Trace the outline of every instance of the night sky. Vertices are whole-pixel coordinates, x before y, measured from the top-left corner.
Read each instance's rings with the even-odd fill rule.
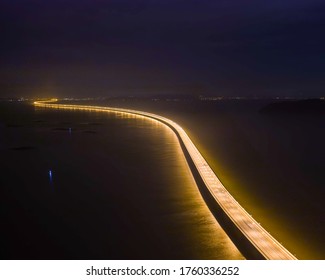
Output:
[[[1,0],[0,7],[1,52],[0,75],[0,97],[20,96],[31,97],[104,96],[176,93],[181,94],[199,94],[219,96],[276,96],[317,97],[325,95],[325,0],[254,0],[250,1],[238,0],[82,0],[36,0],[32,1],[16,0]]]

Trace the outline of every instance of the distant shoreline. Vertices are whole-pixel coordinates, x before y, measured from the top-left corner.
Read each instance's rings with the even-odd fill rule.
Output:
[[[260,113],[267,114],[325,114],[325,100],[321,99],[308,99],[306,100],[299,100],[281,101],[269,104],[264,107],[260,110]]]

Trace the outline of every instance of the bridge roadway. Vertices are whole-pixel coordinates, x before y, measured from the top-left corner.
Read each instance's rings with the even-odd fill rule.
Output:
[[[34,102],[34,106],[59,109],[70,109],[85,110],[101,112],[114,112],[123,113],[145,117],[159,121],[168,126],[174,131],[187,150],[192,160],[206,187],[224,212],[245,237],[265,259],[276,260],[296,260],[296,257],[292,254],[280,243],[267,232],[233,197],[226,189],[203,157],[182,127],[173,121],[164,117],[155,114],[134,110],[119,108],[95,106],[76,105],[52,103],[58,100],[52,100],[50,101],[38,101]]]

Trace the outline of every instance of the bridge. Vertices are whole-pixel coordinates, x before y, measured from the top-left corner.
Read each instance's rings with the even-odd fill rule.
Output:
[[[193,173],[193,170],[200,178],[212,199],[217,203],[232,225],[237,229],[240,234],[240,238],[249,244],[257,253],[257,258],[273,260],[296,260],[296,257],[291,253],[267,231],[243,208],[227,190],[201,154],[182,127],[173,121],[162,116],[151,113],[135,110],[119,108],[96,106],[76,105],[53,103],[58,100],[54,99],[49,101],[35,101],[33,106],[58,109],[63,109],[84,110],[100,112],[114,112],[140,116],[147,118],[156,120],[168,126],[174,131],[178,138]]]

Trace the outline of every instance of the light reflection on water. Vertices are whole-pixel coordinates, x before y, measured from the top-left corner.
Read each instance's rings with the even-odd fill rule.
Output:
[[[187,164],[182,150],[175,134],[170,128],[157,121],[142,117],[134,116],[128,116],[132,120],[136,119],[136,123],[132,122],[139,129],[145,129],[149,130],[155,138],[161,138],[154,141],[164,146],[164,153],[161,155],[161,149],[157,147],[154,149],[158,157],[163,156],[163,160],[162,165],[165,177],[169,187],[170,202],[173,207],[177,208],[177,212],[164,218],[171,219],[177,222],[178,226],[184,228],[190,234],[186,237],[191,245],[191,250],[198,258],[209,259],[241,259],[242,257],[210,212],[202,198],[199,192],[191,172]],[[170,233],[173,237],[172,231],[178,231],[175,227]],[[149,129],[148,124],[153,127]]]
[[[243,257],[220,227],[205,204],[197,188],[176,137],[172,130],[157,121],[127,114],[52,110],[38,110],[26,111],[23,121],[25,127],[4,129],[4,139],[3,160],[0,166],[3,171],[1,179],[3,183],[9,182],[10,188],[2,197],[6,215],[4,222],[7,230],[2,232],[1,240],[6,240],[6,244],[2,244],[4,258],[40,258],[131,259],[242,259]],[[48,169],[55,170],[55,192],[48,190]],[[13,146],[27,146],[33,144],[37,149],[26,152],[13,152],[9,148]],[[11,114],[6,123],[17,121],[17,114]],[[97,132],[92,134],[82,133],[89,130]],[[20,170],[20,176],[15,176],[15,170]],[[17,211],[17,207],[27,209],[23,211]],[[25,234],[21,236],[21,229],[25,228]],[[74,132],[69,136],[69,128]]]
[[[150,148],[150,152],[161,159],[161,165],[164,179],[167,184],[167,188],[169,198],[165,202],[175,209],[175,213],[161,216],[160,219],[167,224],[170,219],[176,223],[171,228],[167,225],[169,235],[173,236],[181,228],[188,233],[184,238],[188,244],[184,244],[191,255],[195,256],[199,259],[243,259],[243,257],[217,222],[206,205],[197,187],[182,150],[179,144],[177,136],[170,128],[158,121],[135,115],[123,113],[107,113],[118,119],[126,120],[128,128],[135,128],[145,134],[153,144]]]

